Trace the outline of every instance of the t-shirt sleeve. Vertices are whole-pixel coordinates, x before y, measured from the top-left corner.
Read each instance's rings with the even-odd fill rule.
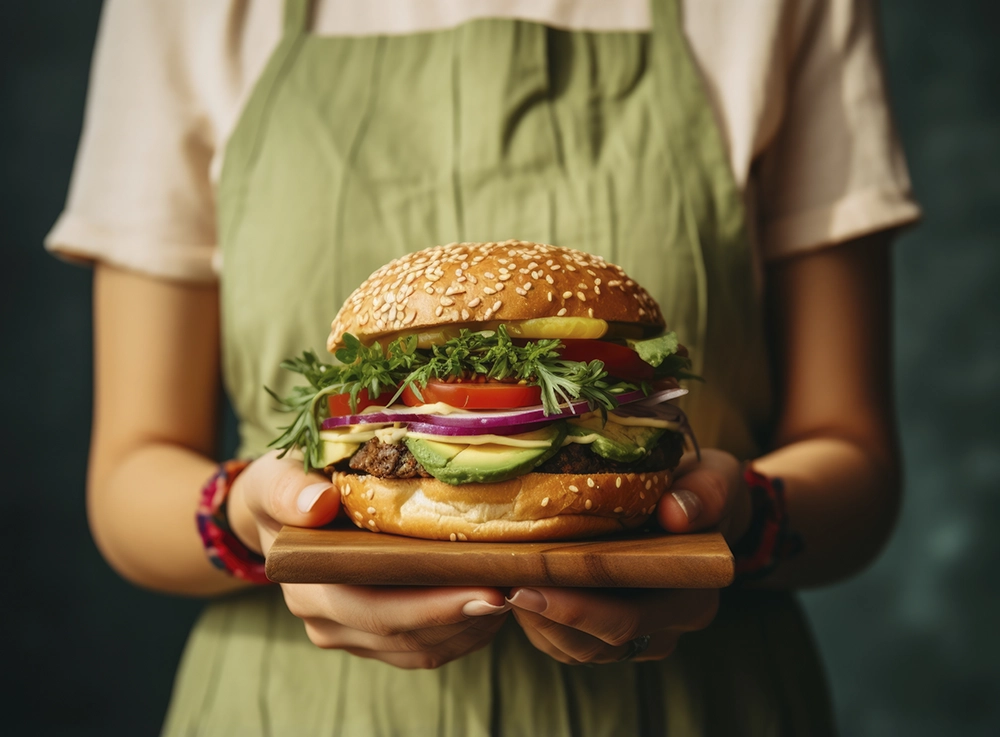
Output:
[[[94,56],[82,135],[77,154],[66,207],[44,243],[49,250],[72,260],[99,261],[161,278],[207,282],[217,278],[212,265],[215,248],[215,212],[209,172],[213,154],[211,115],[202,103],[202,86],[216,76],[210,72],[199,81],[196,65],[207,61],[192,44],[204,43],[205,33],[192,26],[190,1],[107,0],[104,8]]]
[[[775,139],[756,161],[755,173],[761,242],[764,258],[779,258],[914,222],[921,213],[912,195],[909,176],[892,120],[883,72],[875,12],[869,0],[820,0],[792,7],[809,7],[808,13],[799,20],[799,41],[789,57],[784,116]]]

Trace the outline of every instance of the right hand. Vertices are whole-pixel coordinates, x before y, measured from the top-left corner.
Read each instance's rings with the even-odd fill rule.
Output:
[[[501,591],[487,587],[412,588],[323,584],[280,584],[289,610],[303,621],[309,639],[319,647],[345,650],[355,655],[376,659],[403,668],[435,668],[483,647],[491,641],[506,618],[509,607]],[[339,512],[340,497],[325,477],[317,473],[304,474],[300,461],[271,452],[250,464],[234,481],[228,503],[229,520],[234,533],[250,549],[265,556],[282,526],[317,527],[330,523]]]

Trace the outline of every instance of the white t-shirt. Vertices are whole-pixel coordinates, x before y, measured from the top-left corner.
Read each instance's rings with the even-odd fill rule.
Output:
[[[106,262],[159,277],[198,281],[214,281],[216,240],[214,191],[226,141],[282,32],[283,0],[106,0],[97,42],[84,127],[66,208],[45,242],[48,248],[66,256]],[[686,34],[721,127],[735,179],[748,195],[760,250],[765,259],[779,258],[911,222],[919,217],[887,102],[875,19],[870,0],[680,0]],[[649,0],[369,0],[365,2],[314,0],[312,32],[322,35],[398,34],[449,28],[478,17],[513,17],[567,29],[598,31],[642,31],[650,29]]]

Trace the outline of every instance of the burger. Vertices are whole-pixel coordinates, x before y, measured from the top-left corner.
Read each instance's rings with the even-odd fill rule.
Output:
[[[307,469],[322,469],[340,492],[344,511],[359,528],[408,536],[456,541],[515,541],[591,537],[639,527],[649,518],[671,481],[690,432],[684,413],[670,401],[687,392],[677,382],[690,376],[687,352],[667,330],[657,302],[621,268],[589,253],[548,245],[509,240],[501,243],[455,243],[408,254],[375,271],[348,299],[334,319],[327,346],[335,360],[326,364],[310,351],[281,365],[307,380],[286,398],[273,397],[296,418],[271,445],[301,454]]]

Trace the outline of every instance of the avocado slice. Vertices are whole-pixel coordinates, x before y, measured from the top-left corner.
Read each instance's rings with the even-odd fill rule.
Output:
[[[558,451],[566,434],[566,422],[557,422],[544,428],[514,436],[518,438],[549,441],[549,446],[538,448],[522,448],[496,444],[471,445],[412,438],[406,438],[404,442],[424,469],[434,477],[446,483],[457,485],[469,483],[486,483],[504,481],[527,473],[548,459]]]
[[[599,416],[584,420],[572,420],[567,423],[569,435],[578,437],[595,436],[594,440],[589,446],[594,453],[610,460],[627,463],[637,461],[646,456],[666,430],[660,428],[637,426],[626,426],[610,421],[604,424]]]

